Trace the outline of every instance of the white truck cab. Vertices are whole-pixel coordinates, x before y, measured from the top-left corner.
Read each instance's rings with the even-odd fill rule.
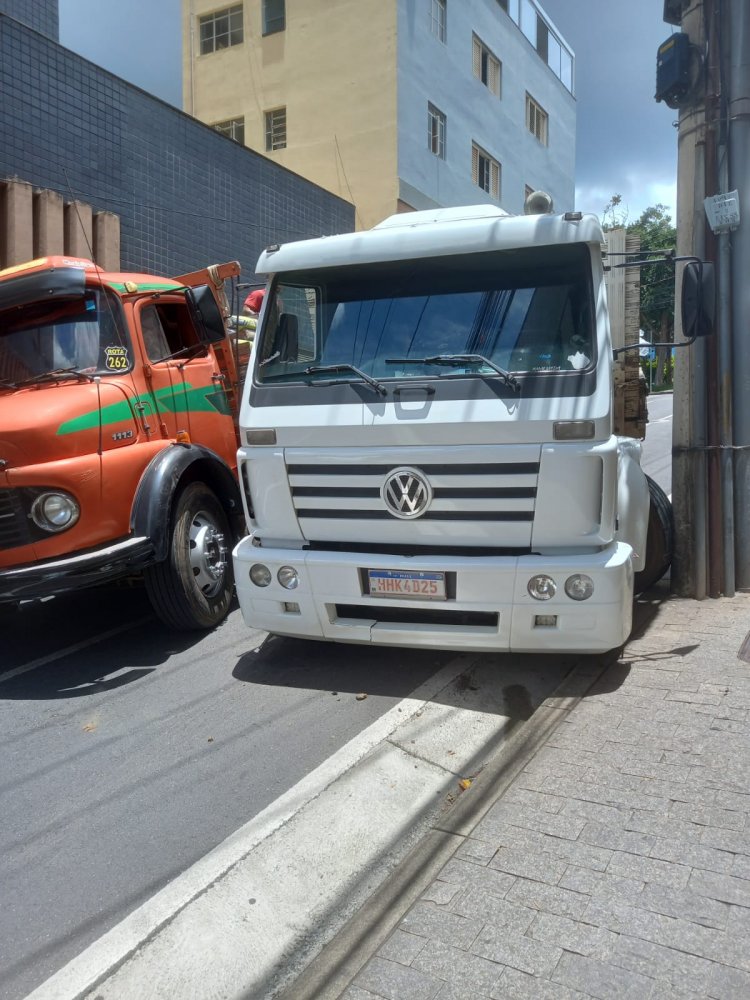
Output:
[[[602,652],[621,645],[630,633],[635,573],[645,568],[650,486],[640,466],[640,443],[613,433],[613,361],[601,256],[602,232],[597,217],[578,214],[511,216],[491,205],[394,215],[372,230],[270,247],[261,255],[257,270],[269,280],[242,402],[239,460],[249,532],[234,551],[236,588],[246,624],[275,634],[332,641],[469,650]]]

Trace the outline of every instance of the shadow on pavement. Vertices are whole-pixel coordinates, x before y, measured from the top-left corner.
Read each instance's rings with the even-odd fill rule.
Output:
[[[455,674],[442,690],[430,698],[433,703],[504,716],[514,721],[528,719],[541,701],[570,671],[578,658],[572,655],[461,653],[455,651],[375,647],[318,642],[268,636],[259,647],[242,655],[233,672],[234,678],[245,683],[331,692],[334,697],[361,695],[395,698],[419,697],[416,689],[449,663],[455,664]]]
[[[174,655],[190,648],[206,638],[204,632],[182,633],[173,632],[156,620],[142,588],[113,586],[86,590],[45,601],[24,603],[10,621],[6,618],[2,628],[2,660],[0,664],[0,700],[37,700],[81,698],[124,687],[151,673]]]

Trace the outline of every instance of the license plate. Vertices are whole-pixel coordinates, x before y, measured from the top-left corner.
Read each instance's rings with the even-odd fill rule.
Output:
[[[407,571],[375,570],[368,570],[369,592],[371,596],[421,599],[426,600],[446,600],[445,572]]]

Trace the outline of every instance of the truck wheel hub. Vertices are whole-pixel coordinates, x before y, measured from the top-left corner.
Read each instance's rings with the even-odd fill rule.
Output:
[[[199,513],[193,519],[190,531],[190,561],[195,583],[205,596],[213,598],[222,588],[226,572],[228,552],[224,536],[207,516]]]

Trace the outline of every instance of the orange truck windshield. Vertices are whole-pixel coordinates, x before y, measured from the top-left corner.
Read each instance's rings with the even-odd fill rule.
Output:
[[[59,372],[78,372],[84,374],[114,374],[127,371],[131,366],[131,352],[129,342],[120,314],[120,305],[117,297],[100,289],[92,289],[76,300],[53,300],[27,306],[20,310],[7,310],[0,317],[0,378],[3,382],[16,384]]]

